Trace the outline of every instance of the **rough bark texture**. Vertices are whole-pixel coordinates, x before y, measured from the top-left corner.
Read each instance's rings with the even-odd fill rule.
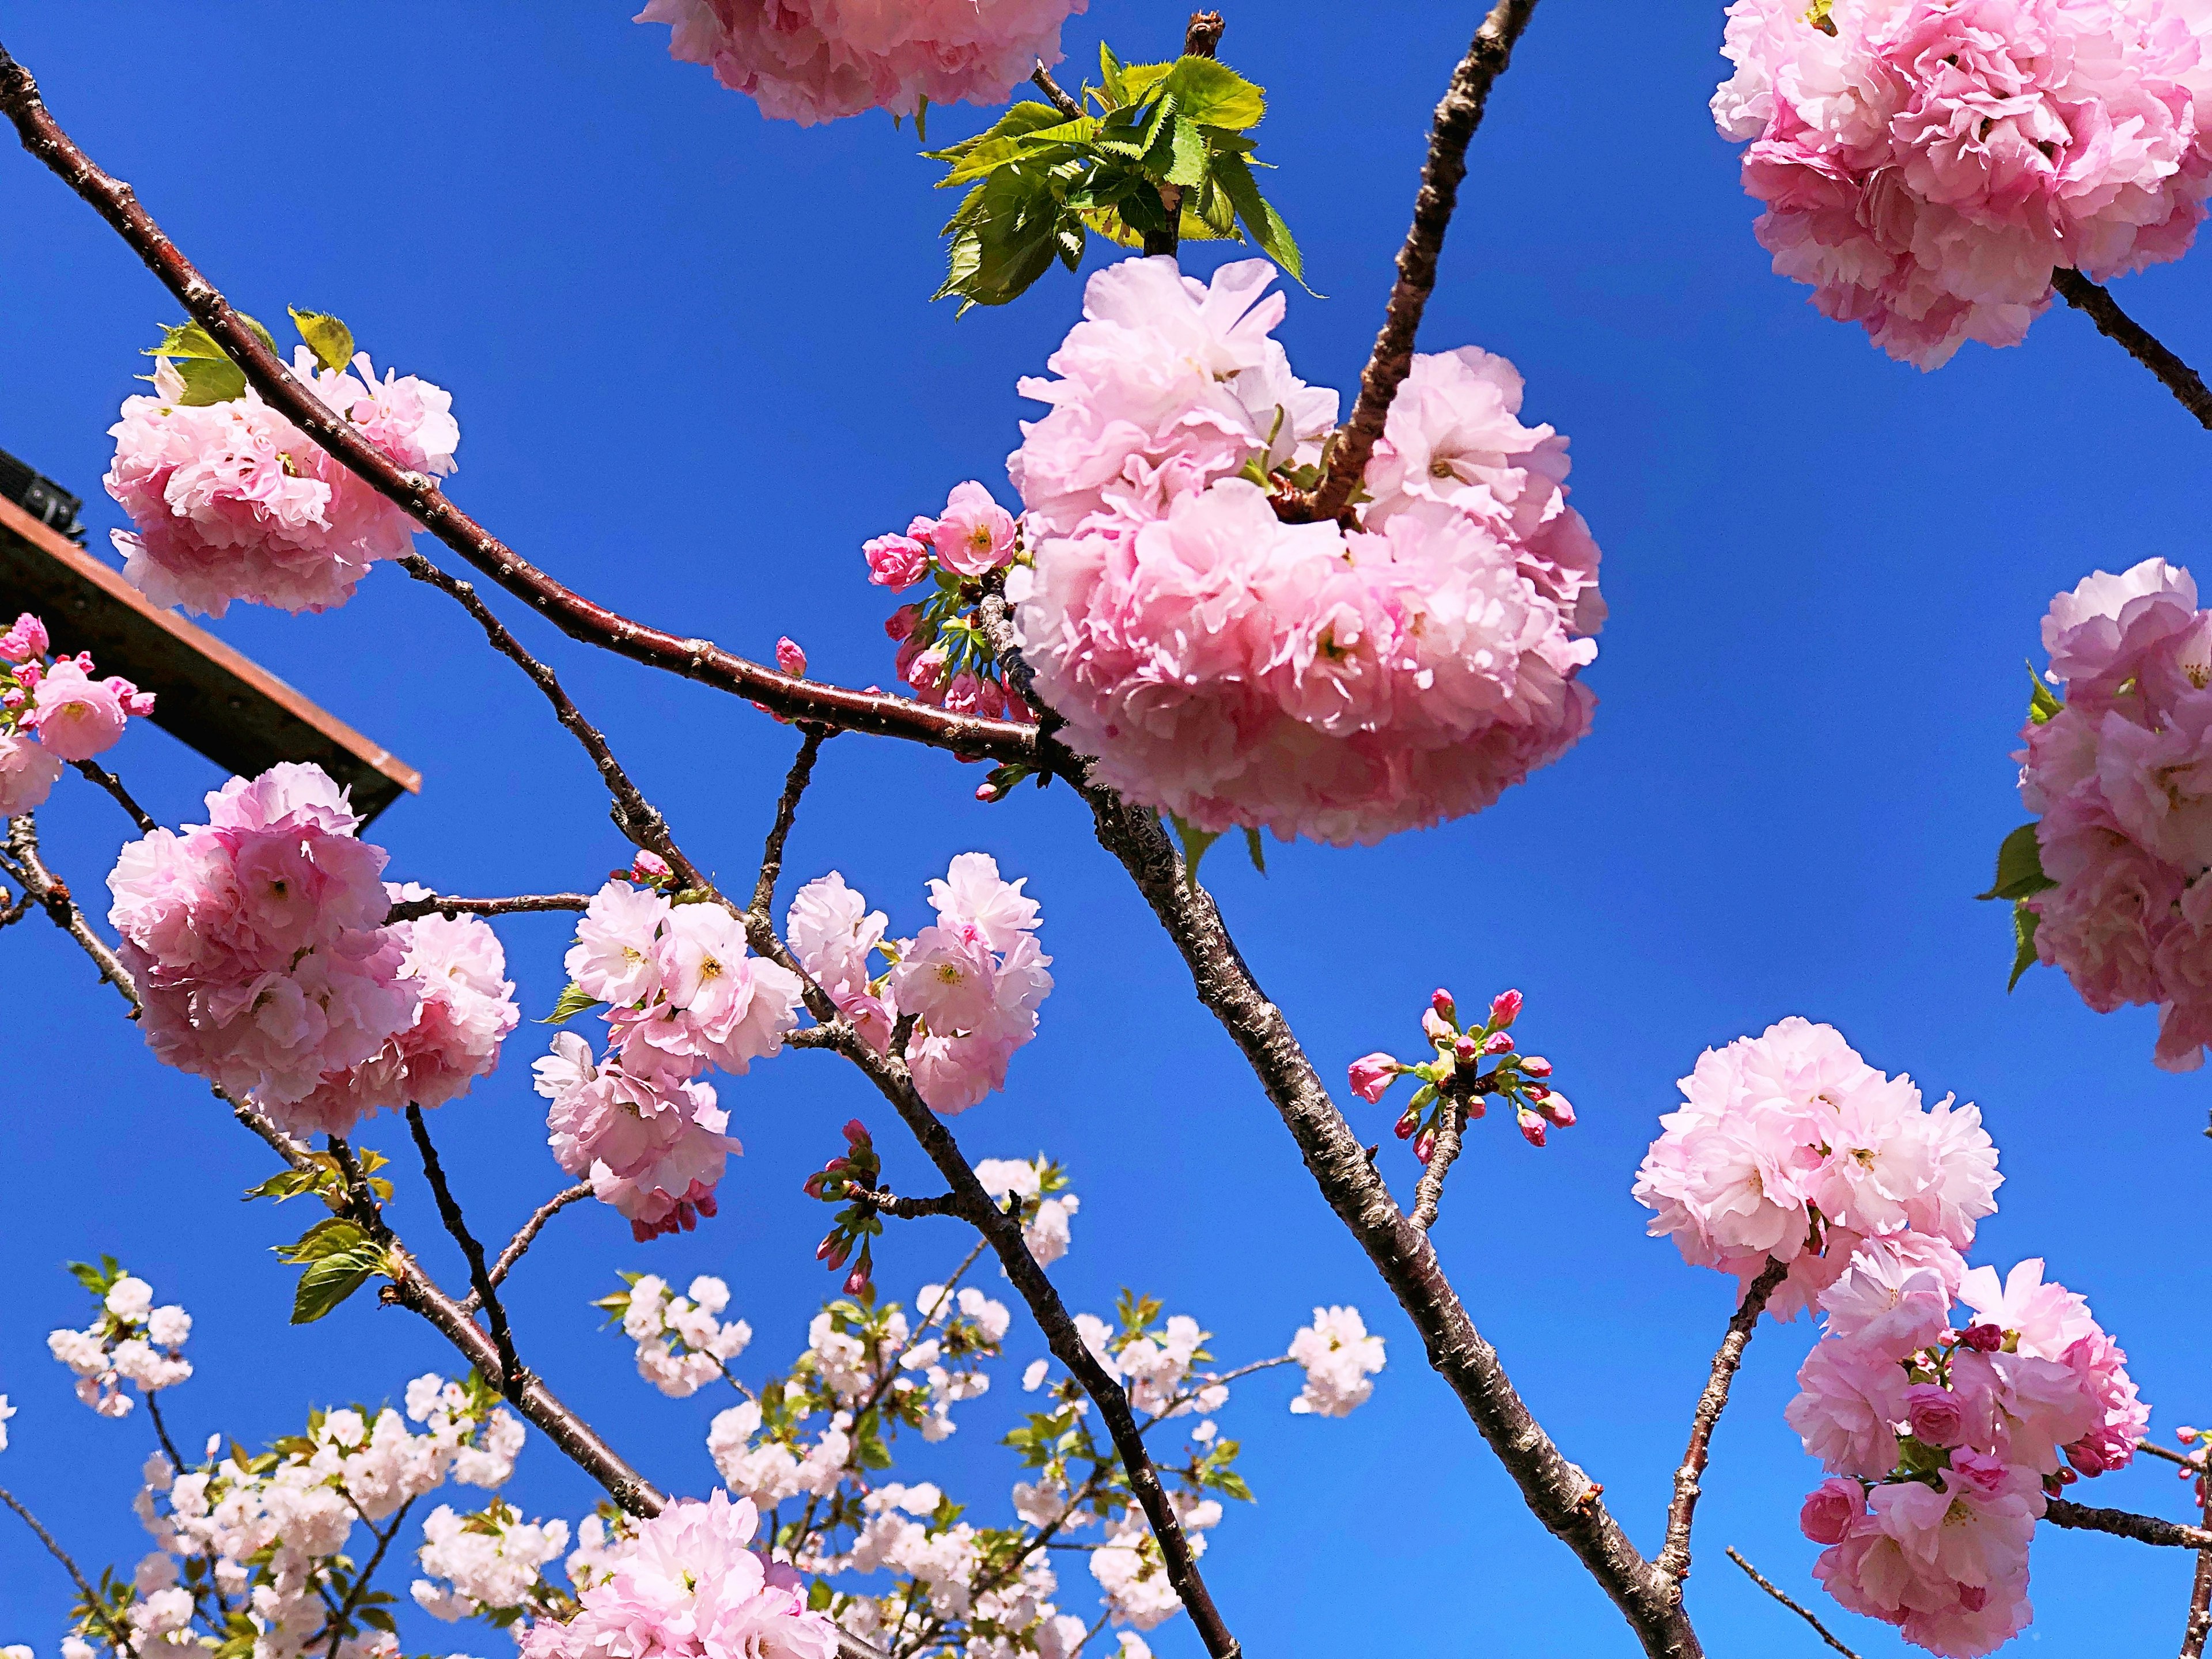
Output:
[[[1734,1379],[1745,1350],[1771,1296],[1789,1271],[1787,1263],[1771,1260],[1747,1290],[1717,1352],[1707,1382],[1694,1413],[1692,1434],[1682,1462],[1674,1475],[1674,1494],[1669,1508],[1665,1545],[1656,1564],[1659,1571],[1679,1581],[1687,1577],[1691,1567],[1690,1539],[1701,1478],[1708,1462],[1711,1435],[1727,1404]]]
[[[2052,1524],[2069,1528],[2100,1531],[2148,1545],[2203,1550],[2212,1547],[2212,1530],[2176,1523],[2159,1518],[2113,1509],[2084,1505],[2055,1498],[2048,1500],[2045,1519]]]

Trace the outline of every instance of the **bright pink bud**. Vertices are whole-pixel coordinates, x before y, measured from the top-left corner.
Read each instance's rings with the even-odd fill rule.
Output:
[[[842,1132],[849,1145],[856,1148],[870,1144],[869,1133],[861,1121],[856,1118],[848,1121]]]
[[[1412,1136],[1419,1124],[1419,1116],[1416,1112],[1409,1109],[1400,1119],[1394,1127],[1394,1133],[1396,1138],[1405,1139]]]
[[[1996,1352],[2003,1346],[2004,1335],[2001,1328],[1991,1324],[1981,1323],[1969,1328],[1961,1334],[1960,1341],[1965,1346],[1983,1352]]]
[[[840,1236],[834,1232],[825,1237],[817,1247],[815,1258],[833,1268],[842,1266],[847,1252]]]
[[[995,786],[988,781],[978,786],[975,792],[975,799],[980,802],[988,804],[995,802],[1000,797],[1000,793]]]
[[[1961,1444],[1966,1437],[1963,1404],[1955,1394],[1936,1384],[1913,1384],[1905,1390],[1908,1429],[1912,1437],[1927,1446],[1949,1448]]]
[[[857,1264],[844,1283],[843,1289],[848,1295],[858,1295],[867,1288],[870,1279],[870,1273],[867,1263]]]
[[[1448,989],[1439,988],[1432,993],[1431,1008],[1446,1021],[1456,1023],[1455,1000]]]
[[[2185,1425],[2176,1430],[2176,1438],[2179,1443],[2185,1445],[2194,1445],[2200,1437],[2200,1431],[2191,1426]]]
[[[1540,1102],[1548,1097],[1552,1091],[1547,1085],[1534,1081],[1523,1083],[1522,1092],[1530,1102]]]
[[[1519,1063],[1519,1068],[1524,1075],[1539,1079],[1549,1078],[1553,1069],[1551,1062],[1542,1056],[1528,1055],[1523,1057]]]
[[[1516,1114],[1517,1126],[1524,1138],[1533,1146],[1540,1148],[1545,1146],[1547,1127],[1544,1119],[1534,1112],[1522,1108]]]
[[[1377,1052],[1352,1061],[1348,1070],[1350,1087],[1356,1095],[1370,1103],[1378,1103],[1382,1095],[1403,1068],[1395,1059],[1387,1054]]]
[[[802,678],[805,677],[807,664],[806,655],[803,648],[787,636],[779,638],[775,648],[775,658],[780,671],[793,678]]]
[[[1545,1097],[1536,1106],[1537,1112],[1555,1127],[1572,1127],[1577,1121],[1574,1110],[1567,1098],[1555,1091],[1547,1091]]]
[[[1856,1480],[1831,1476],[1808,1495],[1801,1509],[1800,1528],[1808,1540],[1822,1545],[1839,1544],[1866,1510],[1865,1492]]]
[[[1011,721],[1022,724],[1034,724],[1036,719],[1035,712],[1012,686],[1006,688],[1005,717]]]
[[[863,551],[870,569],[870,581],[898,591],[913,585],[927,574],[930,562],[928,549],[912,536],[886,535],[864,544]]]
[[[651,885],[668,880],[672,875],[672,868],[665,860],[656,854],[641,849],[634,857],[631,873],[641,884]]]
[[[1478,1044],[1474,1037],[1463,1035],[1458,1038],[1453,1047],[1453,1052],[1455,1060],[1461,1062],[1469,1062],[1474,1060],[1480,1051]]]
[[[1414,1142],[1413,1149],[1414,1157],[1425,1166],[1431,1160],[1435,1149],[1436,1137],[1432,1132],[1424,1132]]]
[[[903,641],[912,635],[920,621],[921,606],[909,604],[896,611],[885,621],[884,629],[888,636],[894,641]]]
[[[1482,1047],[1483,1053],[1492,1055],[1512,1052],[1516,1044],[1509,1033],[1500,1030],[1495,1032],[1484,1041]]]
[[[1491,1024],[1494,1029],[1501,1030],[1513,1024],[1522,1009],[1523,1002],[1522,994],[1516,989],[1510,989],[1495,996],[1491,1006]]]

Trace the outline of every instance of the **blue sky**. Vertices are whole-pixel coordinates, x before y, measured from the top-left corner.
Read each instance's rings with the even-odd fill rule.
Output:
[[[1376,1047],[1408,1048],[1428,990],[1516,986],[1583,1120],[1540,1154],[1495,1120],[1478,1127],[1436,1237],[1478,1322],[1567,1452],[1648,1550],[1730,1291],[1644,1233],[1632,1175],[1674,1085],[1706,1047],[1790,1013],[1835,1022],[1875,1065],[1979,1103],[2003,1154],[2000,1213],[1984,1226],[1978,1261],[2029,1256],[2084,1293],[2131,1356],[2160,1435],[2209,1414],[2190,1217],[2212,1162],[2203,1081],[2150,1068],[2147,1012],[2090,1016],[2051,969],[2006,996],[2010,930],[1998,907],[1975,905],[1997,842],[2021,817],[2008,756],[2023,712],[2023,659],[2055,589],[2152,555],[2196,562],[2212,444],[2141,369],[2063,310],[1930,376],[1892,363],[1770,271],[1705,101],[1721,67],[1718,4],[1548,0],[1498,85],[1422,343],[1509,356],[1528,382],[1527,413],[1572,439],[1575,497],[1606,550],[1594,733],[1560,763],[1478,817],[1374,849],[1275,851],[1264,881],[1225,853],[1208,870],[1246,953],[1327,1075]],[[3,35],[89,152],[121,175],[234,301],[280,317],[286,303],[341,313],[376,358],[452,388],[464,432],[454,494],[519,548],[586,593],[764,656],[780,633],[799,638],[824,678],[889,678],[884,595],[864,583],[857,548],[969,476],[1004,490],[1017,394],[1078,313],[1078,285],[1059,271],[1025,301],[960,320],[930,305],[947,202],[886,117],[802,131],[670,61],[620,3],[13,8]],[[1236,1358],[1276,1352],[1316,1303],[1352,1302],[1389,1340],[1374,1401],[1346,1422],[1287,1414],[1287,1381],[1262,1379],[1231,1410],[1259,1502],[1226,1522],[1205,1565],[1231,1625],[1255,1653],[1621,1656],[1636,1650],[1612,1608],[1528,1516],[1335,1220],[1178,963],[1066,790],[985,809],[975,772],[897,744],[838,740],[793,844],[794,878],[837,868],[909,929],[952,854],[979,847],[1028,878],[1059,987],[1013,1085],[954,1126],[973,1157],[1051,1151],[1084,1198],[1074,1252],[1055,1270],[1074,1305],[1103,1310],[1129,1284],[1217,1332]],[[364,1303],[294,1331],[283,1325],[295,1217],[240,1202],[267,1156],[190,1080],[159,1069],[52,930],[29,922],[0,938],[7,988],[0,1387],[20,1407],[1,1478],[90,1562],[128,1564],[144,1548],[129,1511],[144,1421],[107,1424],[44,1353],[83,1297],[59,1265],[106,1249],[193,1310],[198,1377],[170,1399],[180,1435],[286,1431],[311,1404],[394,1397],[449,1361],[427,1328]],[[423,769],[422,798],[375,827],[398,874],[447,891],[586,885],[622,855],[593,775],[453,606],[380,571],[344,610],[318,618],[234,610],[224,635]],[[723,1091],[747,1152],[694,1237],[641,1249],[609,1212],[557,1222],[510,1298],[526,1353],[652,1478],[679,1492],[712,1483],[704,1424],[719,1401],[668,1404],[633,1376],[589,1301],[621,1268],[722,1273],[755,1331],[757,1367],[783,1364],[826,1288],[810,1257],[822,1214],[797,1191],[857,1111],[878,1127],[896,1182],[928,1177],[881,1109],[833,1060],[792,1054]],[[1303,242],[1322,301],[1295,293],[1280,333],[1304,376],[1349,386],[1379,319],[1430,111],[1476,21],[1474,7],[1277,1],[1231,12],[1224,56],[1266,85],[1272,193]],[[86,495],[96,545],[107,426],[173,306],[89,211],[27,156],[0,155],[0,442]],[[702,863],[748,872],[794,737],[733,701],[571,646],[503,606],[601,721]],[[1753,1344],[1700,1510],[1691,1606],[1711,1652],[1813,1651],[1813,1638],[1722,1558],[1734,1543],[1786,1586],[1817,1598],[1797,1499],[1818,1475],[1782,1422],[1805,1327],[1767,1327]],[[2037,1623],[2051,1651],[2168,1651],[2178,1638],[2191,1560],[2108,1539],[2045,1531],[2033,1564]],[[463,1200],[501,1231],[558,1186],[526,1063],[543,1031],[526,1025],[489,1084],[437,1115]],[[915,1465],[1003,1515],[1010,1455],[994,1443],[1014,1405],[997,1394]],[[0,1530],[0,1641],[54,1645],[64,1583],[20,1530]],[[2211,254],[2119,285],[2121,300],[2185,356],[2203,357]],[[123,829],[111,802],[65,787],[41,816],[64,873],[97,894]],[[158,817],[197,817],[214,769],[149,727],[115,763]],[[1182,11],[1097,0],[1067,43],[1079,62],[1106,33],[1127,58],[1164,55]],[[542,1013],[561,982],[560,919],[503,927],[526,1012]],[[895,1230],[879,1271],[888,1287],[937,1277],[963,1249],[952,1223]],[[511,1494],[532,1513],[581,1514],[597,1493],[541,1442]],[[2180,1516],[2182,1489],[2154,1465],[2099,1481],[2095,1501]],[[418,1184],[393,1220],[456,1278]],[[409,1626],[410,1649],[497,1653],[503,1638]],[[1893,1636],[1835,1613],[1864,1654],[1901,1650]],[[974,130],[980,112],[940,111],[932,137]]]

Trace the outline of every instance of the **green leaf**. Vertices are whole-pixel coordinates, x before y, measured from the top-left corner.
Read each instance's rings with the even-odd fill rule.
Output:
[[[301,1194],[317,1190],[325,1177],[318,1170],[299,1170],[286,1169],[245,1191],[244,1198],[248,1200],[265,1197],[275,1198],[280,1202]]]
[[[1032,100],[1025,100],[1012,105],[1007,112],[982,133],[937,151],[922,151],[925,158],[951,162],[974,153],[978,149],[1001,139],[1026,137],[1043,128],[1061,125],[1066,118],[1053,106]]]
[[[1990,890],[1976,896],[1979,899],[2021,900],[2054,887],[2058,884],[2048,878],[2042,868],[2035,824],[2021,825],[2003,840],[1997,855],[1995,883]]]
[[[947,276],[933,298],[958,295],[963,306],[1006,304],[1024,291],[1048,269],[1060,251],[1063,207],[1048,173],[1027,162],[1002,166],[973,191],[947,228],[953,233]]]
[[[380,1607],[364,1606],[358,1608],[356,1615],[362,1624],[388,1634],[397,1635],[396,1622],[391,1613]]]
[[[119,1263],[112,1256],[103,1255],[98,1266],[82,1262],[67,1263],[67,1270],[85,1289],[96,1297],[103,1298],[121,1273]]]
[[[1128,100],[1121,61],[1108,44],[1101,41],[1100,59],[1103,88],[1110,106],[1118,106]]]
[[[1310,293],[1304,281],[1302,258],[1291,234],[1275,210],[1261,198],[1244,156],[1235,154],[1216,154],[1212,164],[1212,176],[1228,195],[1247,232],[1264,252]]]
[[[1244,831],[1248,854],[1255,870],[1264,877],[1267,872],[1261,835],[1259,830],[1248,827]]]
[[[290,1322],[296,1325],[315,1322],[333,1310],[386,1266],[386,1249],[356,1223],[341,1218],[331,1218],[318,1224],[292,1244],[276,1249],[280,1260],[307,1266],[296,1290]]]
[[[1176,66],[1174,61],[1158,64],[1125,66],[1122,71],[1122,82],[1126,94],[1124,105],[1140,106],[1149,102],[1158,94],[1159,87]]]
[[[342,372],[349,367],[355,354],[354,337],[346,325],[332,315],[287,307],[301,337],[326,369]]]
[[[2007,988],[2009,994],[2027,969],[2039,960],[2035,943],[2039,915],[2023,900],[2015,902],[2014,915],[2016,941],[2015,958]]]
[[[592,998],[578,985],[572,982],[563,989],[551,1013],[536,1023],[560,1024],[579,1014],[602,1005],[600,1000]]]
[[[184,383],[185,392],[179,403],[186,407],[203,407],[234,400],[243,394],[246,383],[243,372],[226,358],[218,360],[184,359],[171,365]]]
[[[1176,61],[1163,81],[1163,92],[1174,97],[1184,118],[1200,124],[1238,131],[1257,125],[1266,112],[1264,90],[1214,58],[1187,55]]]
[[[1206,183],[1210,155],[1200,127],[1186,115],[1176,115],[1170,125],[1170,161],[1164,175],[1167,182],[1193,191]]]
[[[2048,684],[2034,669],[2031,661],[2027,665],[2031,681],[2031,693],[2029,715],[2031,722],[2037,725],[2045,724],[2065,706],[2051,689]]]
[[[1041,157],[1059,146],[1087,146],[1097,126],[1096,118],[1085,117],[1063,121],[1048,106],[1035,104],[1016,105],[1016,110],[1038,110],[1052,118],[1052,124],[1040,127],[1022,125],[1005,133],[997,129],[959,148],[961,154],[939,153],[951,162],[950,172],[936,184],[936,189],[964,185],[986,177],[1009,163]],[[1007,126],[1003,118],[998,127]]]
[[[1169,816],[1175,827],[1182,844],[1185,866],[1185,884],[1192,890],[1197,890],[1199,866],[1206,852],[1219,837],[1220,832],[1209,832],[1195,829],[1179,816],[1170,812]]]
[[[166,325],[162,342],[157,347],[143,349],[142,355],[173,360],[202,359],[228,361],[228,356],[196,320],[180,324]]]

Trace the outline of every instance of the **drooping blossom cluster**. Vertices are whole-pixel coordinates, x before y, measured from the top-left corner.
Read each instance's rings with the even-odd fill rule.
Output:
[[[345,603],[374,561],[404,556],[416,526],[406,513],[337,462],[250,386],[224,402],[187,404],[185,383],[166,357],[156,363],[154,395],[129,398],[112,433],[118,444],[105,487],[133,521],[134,531],[112,532],[128,580],[156,603],[219,617],[239,599],[294,612],[325,611]],[[304,345],[294,356],[293,375],[398,466],[437,478],[452,474],[459,436],[448,392],[413,376],[376,379],[366,353],[354,356],[349,371],[324,368]]]
[[[1844,1607],[1899,1626],[1906,1640],[1953,1659],[1976,1659],[2014,1636],[2033,1616],[2027,1595],[2029,1543],[2047,1497],[2076,1479],[2124,1467],[2149,1419],[2118,1347],[2079,1295],[2044,1279],[2041,1261],[2021,1261],[2008,1277],[1879,1237],[1864,1245],[1819,1299],[1826,1329],[1798,1373],[1801,1391],[1787,1409],[1788,1421],[1832,1475],[1807,1498],[1800,1521],[1806,1535],[1825,1547],[1814,1572]],[[1972,1317],[1954,1322],[1953,1301],[1963,1301]]]
[[[2201,611],[2190,573],[2153,558],[2118,576],[2099,572],[2054,600],[2042,626],[2051,682],[2065,688],[2064,705],[2039,695],[2023,732],[2021,798],[2037,819],[2033,842],[2039,860],[2021,902],[2036,957],[2064,970],[2087,1004],[2102,1013],[2128,1004],[2155,1004],[2160,1018],[2154,1062],[2173,1072],[2198,1067],[2212,1033],[2212,612]]]
[[[1367,468],[1358,526],[1281,521],[1276,501],[1313,482],[1338,412],[1336,394],[1298,381],[1271,332],[1285,311],[1267,261],[1231,263],[1202,285],[1159,258],[1125,260],[1090,279],[1084,316],[1048,362],[1058,379],[1024,380],[1023,394],[1053,405],[1008,462],[1024,504],[1028,563],[1009,571],[1006,589],[1034,685],[1102,781],[1207,833],[1243,827],[1344,844],[1474,812],[1574,744],[1588,727],[1595,700],[1578,678],[1604,617],[1595,541],[1565,498],[1565,440],[1519,421],[1523,382],[1506,361],[1474,348],[1416,359]]]
[[[938,920],[910,939],[888,940],[888,919],[835,872],[807,884],[794,896],[787,919],[792,952],[872,1048],[887,1052],[895,1027],[908,1014],[918,1019],[906,1055],[921,1097],[936,1111],[957,1115],[1004,1086],[1011,1055],[1036,1034],[1039,1006],[1053,988],[1049,957],[1037,945],[1040,905],[1022,892],[1025,878],[1006,881],[991,855],[970,852],[954,858],[945,878],[931,880],[928,895]],[[879,974],[872,959],[879,952],[892,964]]]
[[[1711,102],[1722,134],[1750,143],[1742,164],[1745,188],[1765,207],[1756,232],[1778,272],[1814,287],[1813,302],[1830,318],[1858,323],[1893,356],[1933,369],[1967,339],[2014,345],[2050,301],[2054,269],[2077,269],[2099,280],[2176,258],[2190,246],[2212,186],[2212,70],[2196,0],[1735,0],[1723,51],[1737,67]]]
[[[380,880],[386,854],[356,837],[360,821],[341,788],[317,766],[283,763],[252,781],[235,778],[207,798],[210,823],[178,833],[161,829],[124,848],[109,882],[122,956],[144,999],[146,1041],[163,1061],[254,1100],[289,1132],[345,1133],[363,1114],[412,1103],[431,1107],[455,1097],[496,1065],[500,1042],[517,1021],[497,938],[481,920],[433,917],[386,926],[397,890]]]
[[[1485,1022],[1472,1030],[1462,1028],[1452,994],[1440,987],[1422,1017],[1423,1031],[1436,1053],[1429,1060],[1407,1064],[1380,1050],[1351,1062],[1347,1076],[1353,1093],[1376,1104],[1399,1076],[1419,1078],[1420,1085],[1394,1126],[1397,1139],[1411,1141],[1415,1158],[1425,1166],[1435,1152],[1439,1128],[1448,1110],[1474,1121],[1486,1115],[1488,1097],[1493,1094],[1513,1107],[1520,1131],[1531,1146],[1543,1147],[1550,1127],[1572,1127],[1577,1120],[1571,1102],[1548,1083],[1553,1067],[1546,1057],[1521,1054],[1510,1030],[1523,1007],[1522,994],[1511,988],[1493,997]]]
[[[562,1170],[591,1181],[597,1196],[628,1218],[639,1241],[694,1227],[699,1216],[716,1213],[714,1190],[731,1153],[741,1151],[712,1085],[699,1078],[710,1066],[742,1075],[754,1060],[775,1054],[794,1024],[802,987],[795,974],[750,953],[743,923],[719,902],[675,902],[664,892],[616,878],[594,896],[565,961],[580,1006],[604,1003],[610,1042],[601,1060],[581,1036],[564,1031],[535,1066],[537,1091],[549,1099],[550,1143]]]
[[[1877,1243],[1899,1261],[1958,1273],[1978,1220],[1994,1212],[1997,1154],[1974,1105],[1954,1106],[1950,1097],[1928,1109],[1909,1077],[1891,1078],[1869,1066],[1834,1028],[1794,1017],[1704,1055],[1680,1085],[1686,1104],[1660,1120],[1663,1128],[1638,1172],[1634,1196],[1654,1213],[1650,1233],[1672,1236],[1687,1261],[1733,1273],[1747,1286],[1771,1260],[1789,1264],[1767,1306],[1778,1318],[1791,1319],[1844,1273],[1856,1250]]]
[[[191,1331],[191,1316],[179,1304],[154,1305],[152,1288],[143,1280],[125,1272],[110,1260],[98,1266],[75,1264],[70,1271],[93,1292],[97,1305],[93,1321],[84,1329],[61,1328],[49,1334],[48,1352],[75,1375],[76,1398],[104,1418],[128,1416],[135,1403],[124,1387],[131,1383],[148,1396],[190,1379],[193,1368],[180,1352]]]
[[[924,600],[903,605],[885,622],[886,632],[898,646],[895,671],[919,701],[957,713],[1024,722],[1034,720],[1034,712],[1008,682],[975,611],[989,581],[1024,558],[1020,521],[997,502],[985,486],[973,480],[954,487],[941,516],[915,518],[905,534],[886,534],[863,544],[872,581],[898,592],[927,580],[934,589]]]
[[[88,653],[49,659],[51,639],[40,618],[26,611],[0,635],[0,819],[33,811],[45,802],[64,763],[88,761],[118,742],[130,717],[151,715],[155,697],[118,676],[94,678],[94,659]]]
[[[751,1340],[751,1328],[743,1318],[724,1322],[719,1317],[727,1308],[731,1294],[725,1281],[706,1274],[695,1277],[683,1295],[655,1275],[624,1275],[629,1289],[599,1304],[620,1319],[624,1334],[635,1342],[638,1374],[669,1398],[688,1398],[706,1384],[728,1375],[727,1364],[742,1353]]]
[[[1084,11],[1087,0],[651,0],[634,21],[669,24],[674,58],[710,67],[721,84],[754,97],[764,115],[811,125],[878,107],[901,116],[915,114],[928,104],[1001,103],[1039,63],[1059,63],[1060,31],[1067,16]]]

